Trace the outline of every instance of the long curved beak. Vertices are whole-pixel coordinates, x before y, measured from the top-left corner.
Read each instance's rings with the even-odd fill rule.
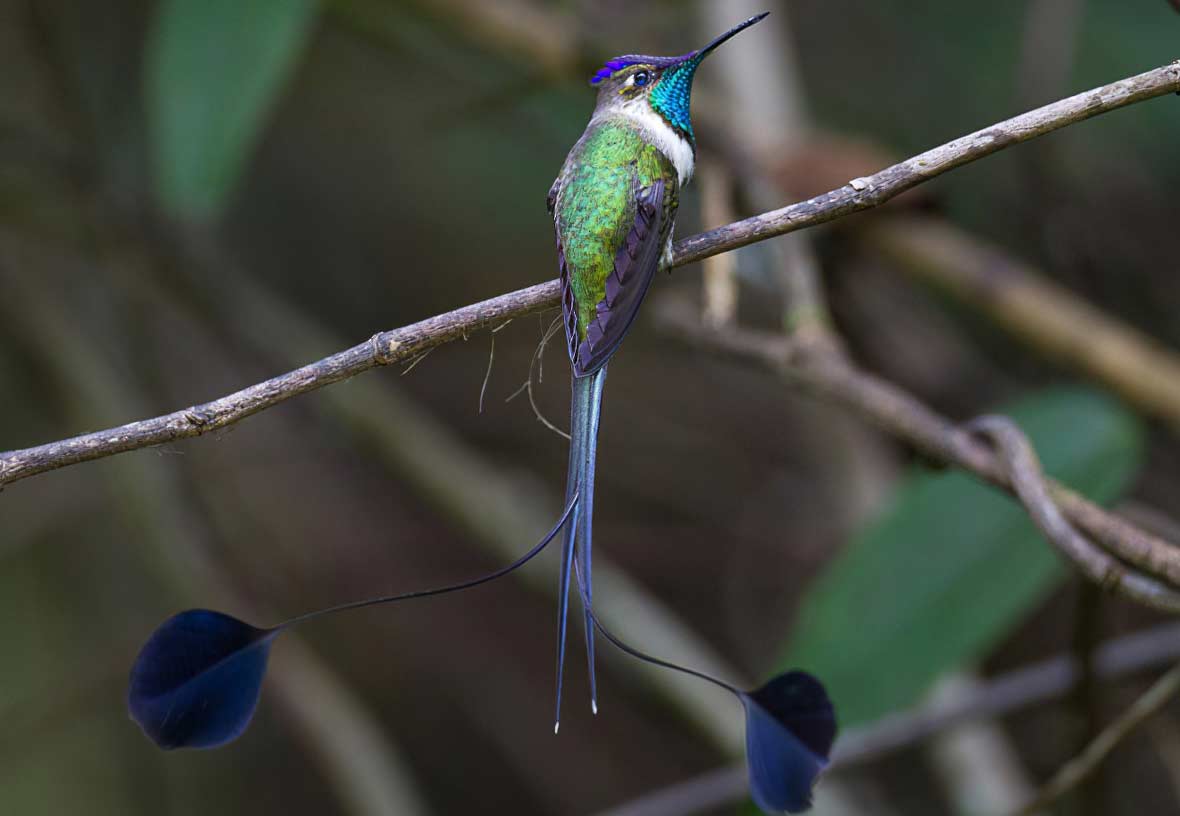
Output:
[[[706,46],[698,51],[697,56],[698,61],[706,56],[721,45],[742,31],[750,27],[759,22],[768,16],[770,12],[764,12],[748,19],[716,38]]]

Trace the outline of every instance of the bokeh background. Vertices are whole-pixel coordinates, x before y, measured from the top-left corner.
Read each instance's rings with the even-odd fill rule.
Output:
[[[625,2],[621,0],[164,0],[0,1],[0,449],[15,449],[204,402],[418,319],[555,277],[545,193],[594,104],[586,77],[616,52],[683,53],[757,10],[775,14],[704,65],[695,97],[702,169],[681,206],[680,236],[840,186],[900,158],[1053,99],[1161,65],[1179,56],[1180,19],[1164,0]],[[240,741],[217,752],[160,753],[125,716],[126,672],[142,639],[171,612],[201,604],[267,623],[345,600],[445,583],[490,570],[531,545],[559,511],[567,447],[536,415],[564,427],[569,385],[561,342],[533,361],[552,311],[437,349],[424,359],[305,396],[209,436],[50,473],[7,487],[0,501],[0,812],[14,814],[595,813],[739,759],[742,712],[734,702],[637,668],[602,644],[601,715],[587,712],[580,644],[573,645],[562,734],[551,734],[556,554],[472,593],[324,619],[279,642],[256,722]],[[1007,499],[928,464],[860,418],[787,386],[766,370],[687,347],[660,325],[658,302],[708,304],[710,319],[836,335],[854,360],[957,420],[998,409],[1018,415],[1051,471],[1092,496],[1167,529],[1180,497],[1179,422],[1055,359],[1034,336],[1011,334],[979,300],[954,295],[956,269],[1016,267],[1056,283],[1171,349],[1179,348],[1180,101],[1167,97],[1087,122],[956,171],[878,212],[734,253],[703,288],[699,266],[660,279],[607,384],[596,507],[601,607],[641,648],[753,683],[798,662],[828,678],[846,728],[1042,659],[1160,624],[1159,617],[1081,586]],[[1152,679],[1148,671],[932,740],[834,775],[821,786],[819,814],[999,814],[1062,764]],[[1128,742],[1063,813],[1180,814],[1180,706],[1172,706]]]

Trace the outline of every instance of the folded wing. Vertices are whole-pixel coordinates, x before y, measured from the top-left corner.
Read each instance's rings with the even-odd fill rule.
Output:
[[[567,341],[575,376],[584,377],[602,368],[617,349],[630,327],[655,274],[669,234],[669,209],[666,205],[667,184],[663,178],[657,178],[650,184],[635,191],[633,220],[614,256],[613,267],[606,276],[603,295],[596,305],[592,316],[584,330],[580,332],[579,315],[565,253],[559,238],[558,250],[562,291],[562,303]]]

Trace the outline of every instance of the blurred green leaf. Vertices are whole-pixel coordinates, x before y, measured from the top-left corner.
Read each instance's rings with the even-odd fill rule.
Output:
[[[801,666],[825,680],[836,703],[842,726],[850,726],[914,703],[938,676],[982,657],[1062,580],[1066,568],[1014,500],[960,472],[922,472],[909,477],[883,515],[861,532],[815,583],[802,603],[795,636],[782,665]],[[1103,394],[1066,387],[1043,392],[1004,409],[1031,436],[1047,472],[1098,502],[1109,502],[1123,492],[1142,461],[1142,430],[1136,417]]]
[[[161,0],[147,46],[145,86],[157,193],[164,207],[176,215],[199,218],[214,217],[226,200],[277,97],[308,40],[317,13],[317,0]]]

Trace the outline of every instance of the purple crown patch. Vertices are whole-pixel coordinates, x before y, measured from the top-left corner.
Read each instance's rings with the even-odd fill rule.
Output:
[[[660,57],[644,55],[626,55],[609,59],[593,76],[590,81],[591,85],[596,85],[608,78],[618,71],[629,66],[639,64],[651,65],[658,69],[663,69],[690,59],[699,53],[695,51],[685,55],[674,57]]]

